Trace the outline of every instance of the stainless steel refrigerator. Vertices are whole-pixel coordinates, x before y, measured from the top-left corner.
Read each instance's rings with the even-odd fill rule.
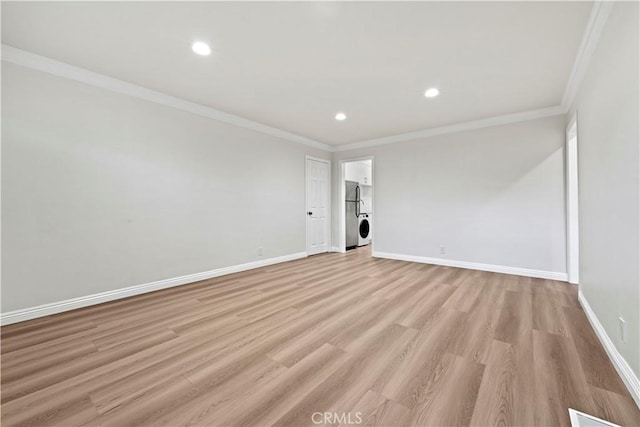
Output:
[[[358,221],[360,213],[360,188],[357,181],[345,181],[345,222],[346,244],[346,249],[356,248],[358,244]]]

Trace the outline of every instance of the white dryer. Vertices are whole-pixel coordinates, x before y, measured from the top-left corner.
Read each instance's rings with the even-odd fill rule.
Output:
[[[361,213],[358,219],[358,246],[362,246],[370,244],[371,240],[371,223],[372,215],[367,213]]]

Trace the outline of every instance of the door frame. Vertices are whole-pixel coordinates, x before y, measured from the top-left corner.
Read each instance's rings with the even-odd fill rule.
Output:
[[[345,164],[348,163],[366,160],[371,160],[372,186],[371,192],[372,204],[372,208],[374,212],[373,216],[370,220],[371,233],[375,234],[376,209],[375,208],[375,188],[377,180],[375,177],[375,163],[374,156],[361,156],[363,157],[349,158],[339,160],[338,179],[340,190],[340,199],[338,204],[339,208],[338,217],[338,252],[342,253],[346,253],[345,216],[345,211],[346,207],[345,200],[346,194],[345,183]],[[372,239],[371,245],[372,253],[375,251],[375,235]]]
[[[307,220],[308,218],[307,212],[309,211],[308,200],[308,161],[311,160],[326,163],[328,167],[327,184],[327,224],[325,232],[326,234],[327,252],[331,252],[332,244],[331,246],[332,212],[331,201],[332,167],[331,160],[310,155],[306,155],[304,164],[305,170],[305,180],[304,184],[305,190],[305,209],[304,213],[305,221],[305,253],[309,256],[308,252],[309,246],[309,225]]]
[[[566,186],[566,242],[567,270],[568,282],[574,284],[579,284],[579,188],[578,153],[579,147],[577,121],[577,112],[575,112],[569,122],[566,129],[565,154]]]

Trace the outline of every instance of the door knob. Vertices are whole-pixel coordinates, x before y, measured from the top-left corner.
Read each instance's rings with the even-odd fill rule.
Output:
[[[310,211],[306,213],[310,216],[312,216],[312,212]]]

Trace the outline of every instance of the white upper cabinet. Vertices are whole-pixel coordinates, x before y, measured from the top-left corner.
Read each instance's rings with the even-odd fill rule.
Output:
[[[355,162],[351,163],[345,163],[345,180],[350,181],[355,181],[364,186],[372,185],[372,178],[371,167],[369,163],[359,162]]]
[[[372,185],[372,169],[370,165],[366,163],[359,163],[359,178],[360,178],[358,182],[362,185]]]
[[[359,171],[359,163],[346,163],[345,166],[345,180],[349,181],[353,181],[360,182],[360,179],[358,171]]]

